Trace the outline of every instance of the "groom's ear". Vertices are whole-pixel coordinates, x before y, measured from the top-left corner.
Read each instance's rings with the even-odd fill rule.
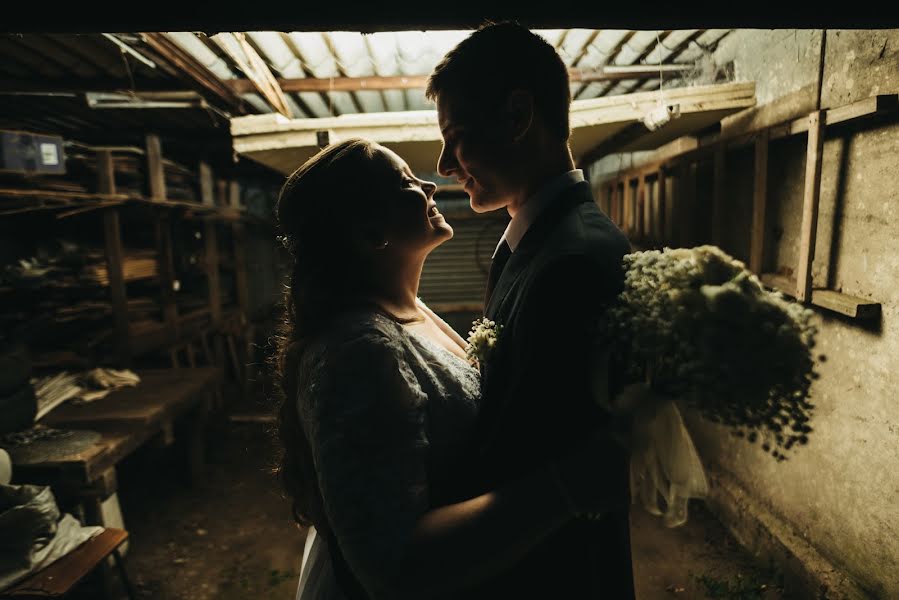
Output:
[[[534,102],[533,95],[527,91],[518,89],[512,91],[509,95],[506,102],[506,110],[507,122],[511,139],[515,142],[520,141],[529,132],[534,120]]]

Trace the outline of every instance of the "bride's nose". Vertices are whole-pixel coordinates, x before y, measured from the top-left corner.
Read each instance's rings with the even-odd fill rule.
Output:
[[[429,199],[433,196],[437,189],[437,185],[433,182],[427,181],[422,181],[421,185],[423,190],[426,194]]]

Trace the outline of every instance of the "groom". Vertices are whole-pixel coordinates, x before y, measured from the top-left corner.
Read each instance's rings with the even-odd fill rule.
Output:
[[[436,102],[444,146],[438,162],[438,173],[462,182],[476,213],[505,208],[512,218],[494,254],[488,281],[485,315],[504,327],[495,350],[483,368],[483,398],[475,461],[482,490],[492,489],[527,472],[543,461],[562,457],[594,432],[611,430],[611,419],[591,398],[589,377],[595,341],[592,328],[606,303],[614,299],[623,287],[622,259],[630,245],[618,228],[599,210],[581,170],[575,169],[568,144],[570,92],[567,68],[555,50],[543,38],[514,23],[499,23],[482,27],[448,53],[430,76],[426,95]],[[573,519],[507,572],[482,585],[468,597],[629,599],[634,597],[628,522],[628,455],[609,442],[606,474],[582,473],[567,477],[567,485],[602,485],[616,509],[595,520]]]

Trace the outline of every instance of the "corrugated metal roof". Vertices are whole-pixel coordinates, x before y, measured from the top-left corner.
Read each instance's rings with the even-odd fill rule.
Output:
[[[0,34],[0,127],[24,127],[75,135],[79,132],[151,129],[188,132],[224,126],[230,116],[274,112],[278,99],[261,92],[257,81],[251,85],[245,66],[253,61],[236,61],[247,48],[256,53],[277,80],[316,79],[323,87],[318,91],[283,92],[284,110],[295,118],[318,118],[357,113],[391,112],[432,109],[421,88],[340,91],[328,89],[326,82],[347,78],[426,77],[447,51],[467,36],[471,31],[440,31],[352,32],[247,32],[243,47],[237,41],[242,34],[221,33],[213,36],[193,32],[90,34]],[[628,30],[554,29],[537,31],[556,47],[568,67],[587,71],[607,67],[662,64],[697,65],[730,30],[632,31]],[[573,98],[582,99],[656,89],[660,79],[646,76],[640,79],[572,83]],[[191,91],[195,96],[163,104],[149,93]],[[124,93],[117,105],[109,96],[91,104],[84,92]],[[689,80],[665,74],[664,87],[682,85]]]

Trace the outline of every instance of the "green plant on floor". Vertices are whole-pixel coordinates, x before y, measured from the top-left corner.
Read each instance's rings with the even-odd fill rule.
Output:
[[[704,574],[695,576],[696,581],[703,587],[707,598],[729,600],[764,600],[767,594],[772,588],[771,584],[755,576],[744,578],[740,573],[733,579],[720,578]]]

